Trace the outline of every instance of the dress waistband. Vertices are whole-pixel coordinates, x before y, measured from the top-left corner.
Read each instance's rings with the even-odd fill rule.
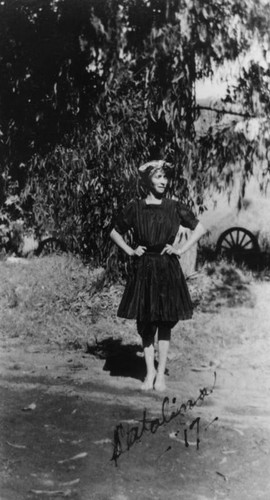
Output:
[[[164,245],[158,245],[154,246],[148,246],[146,249],[146,253],[160,254],[164,248],[166,246]]]

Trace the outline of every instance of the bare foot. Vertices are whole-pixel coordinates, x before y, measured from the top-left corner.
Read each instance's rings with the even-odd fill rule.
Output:
[[[144,391],[152,390],[154,386],[154,381],[156,376],[156,372],[155,371],[152,373],[147,375],[142,385],[141,386],[141,390]]]
[[[159,392],[162,392],[166,390],[166,387],[164,375],[157,375],[156,380],[154,385],[154,389]]]

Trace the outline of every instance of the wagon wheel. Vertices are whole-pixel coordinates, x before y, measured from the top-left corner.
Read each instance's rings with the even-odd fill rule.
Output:
[[[216,254],[222,254],[230,258],[240,259],[244,259],[249,255],[261,251],[257,240],[253,233],[246,229],[242,227],[232,227],[222,233],[218,239],[216,247]]]
[[[37,256],[43,256],[48,255],[53,253],[57,253],[58,254],[66,251],[66,246],[63,241],[60,240],[54,237],[50,237],[41,241],[35,253],[36,253]]]

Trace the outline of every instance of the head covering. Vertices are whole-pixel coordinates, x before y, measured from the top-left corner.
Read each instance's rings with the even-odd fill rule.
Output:
[[[165,172],[171,172],[174,167],[173,165],[163,160],[154,160],[146,163],[139,167],[138,171],[141,176],[148,175],[153,175],[157,170],[164,169]]]

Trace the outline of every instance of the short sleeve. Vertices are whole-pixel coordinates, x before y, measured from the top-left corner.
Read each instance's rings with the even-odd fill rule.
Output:
[[[135,202],[131,201],[116,218],[115,222],[114,223],[114,227],[120,234],[124,234],[125,233],[129,230],[133,228],[134,224],[135,208]]]
[[[179,202],[177,202],[177,214],[179,218],[179,223],[183,226],[189,228],[189,229],[194,230],[197,225],[199,221],[195,215],[192,210],[191,210],[185,205]]]

